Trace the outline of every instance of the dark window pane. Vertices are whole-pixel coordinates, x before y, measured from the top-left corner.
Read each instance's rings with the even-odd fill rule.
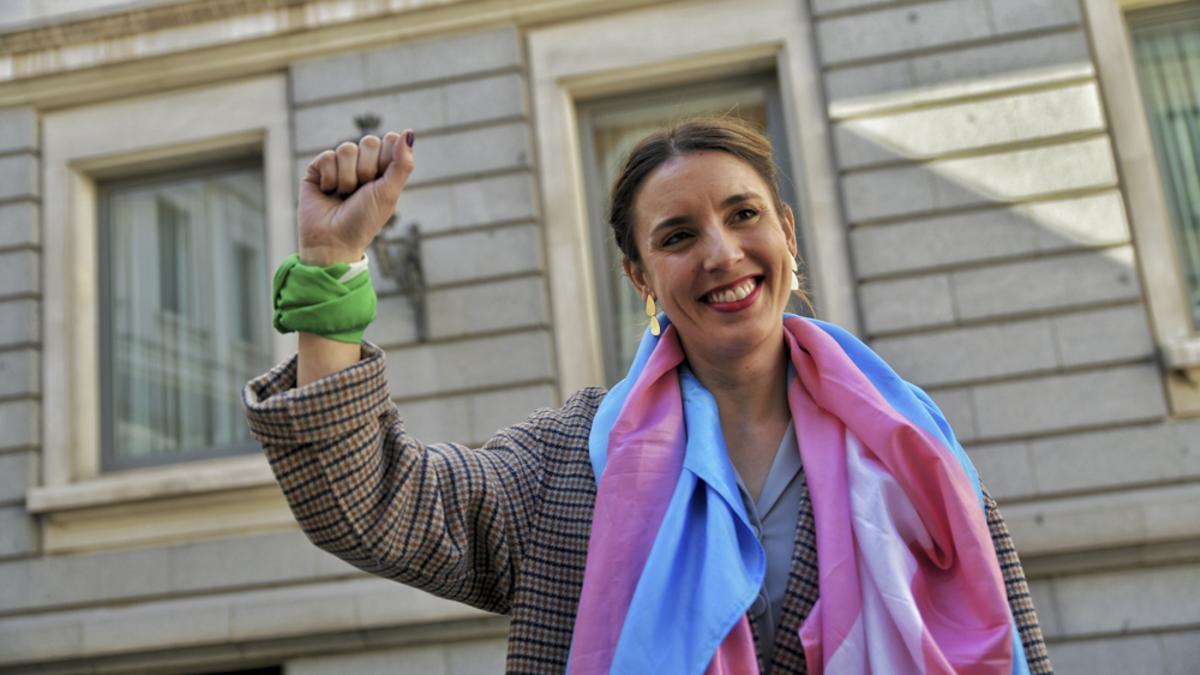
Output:
[[[271,281],[266,276],[266,233],[261,168],[237,166],[119,182],[102,188],[104,270],[102,312],[106,403],[104,466],[109,469],[203,457],[250,449],[250,440],[241,410],[240,390],[244,382],[270,366],[270,334],[259,325],[270,321],[256,300]]]

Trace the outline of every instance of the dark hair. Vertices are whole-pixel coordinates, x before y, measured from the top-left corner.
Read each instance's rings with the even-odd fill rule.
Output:
[[[670,160],[696,151],[718,151],[730,154],[748,163],[769,187],[776,210],[781,219],[786,208],[779,194],[776,166],[772,158],[772,147],[767,138],[755,128],[737,118],[694,117],[681,121],[667,129],[653,133],[640,141],[630,153],[611,191],[609,219],[618,248],[631,262],[638,262],[640,258],[633,236],[634,228],[634,202],[641,184],[655,170]]]

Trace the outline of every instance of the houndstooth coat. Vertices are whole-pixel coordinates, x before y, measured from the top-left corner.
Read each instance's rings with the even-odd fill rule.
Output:
[[[395,404],[389,398],[382,350],[364,341],[361,360],[352,367],[296,390],[296,357],[248,383],[243,394],[250,429],[261,444],[296,518],[311,542],[363,570],[486,610],[511,616],[507,666],[509,673],[562,673],[565,669],[584,574],[595,494],[595,482],[587,444],[593,416],[606,391],[597,387],[582,389],[560,408],[535,411],[525,422],[502,430],[477,451],[455,444],[425,444],[407,435]],[[812,507],[805,487],[797,524],[789,583],[770,664],[759,664],[764,673],[805,673],[807,668],[797,631],[819,595]],[[1052,673],[1025,577],[1005,524],[991,497],[986,498],[987,518],[1032,673]],[[756,643],[760,631],[751,617]]]

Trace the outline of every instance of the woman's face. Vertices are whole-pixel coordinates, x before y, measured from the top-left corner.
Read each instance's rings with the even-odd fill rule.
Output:
[[[674,158],[653,171],[641,185],[634,202],[634,241],[641,258],[636,264],[626,260],[624,269],[643,296],[649,293],[674,324],[688,353],[698,349],[719,358],[737,357],[763,347],[774,348],[781,339],[781,316],[788,303],[792,279],[791,262],[796,254],[793,218],[790,209],[781,214],[776,211],[769,187],[750,165],[729,153],[703,150]]]

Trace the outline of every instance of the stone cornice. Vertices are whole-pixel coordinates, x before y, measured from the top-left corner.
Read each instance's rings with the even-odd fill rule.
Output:
[[[44,109],[67,107],[285,70],[292,63],[345,51],[368,49],[406,40],[503,25],[533,25],[663,3],[663,0],[185,0],[176,3],[116,9],[111,14],[80,17],[57,24],[44,24],[0,34],[0,108],[25,104]]]
[[[108,12],[81,16],[68,16],[59,21],[39,21],[29,26],[16,26],[0,34],[0,55],[13,55],[66,48],[85,43],[106,41],[124,37],[266,11],[286,10],[303,6],[307,0],[185,0],[178,2],[146,7],[114,7]]]
[[[440,8],[455,8],[459,5],[495,5],[491,0],[184,0],[163,4],[113,7],[110,13],[65,16],[61,22],[46,21],[0,33],[0,88],[23,81],[27,82],[95,69],[217,48],[236,48],[270,39],[282,39],[367,22],[388,23],[404,15]],[[364,32],[372,36],[376,31],[369,29]],[[6,97],[0,92],[0,106]],[[519,1],[504,4],[521,5]]]

